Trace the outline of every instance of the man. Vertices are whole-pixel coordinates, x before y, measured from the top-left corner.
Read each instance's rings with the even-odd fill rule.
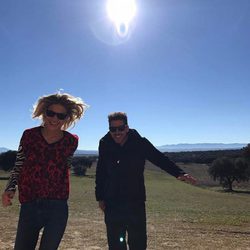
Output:
[[[96,199],[99,203],[99,207],[104,211],[109,250],[127,250],[126,239],[126,231],[128,235],[128,244],[130,250],[145,250],[147,246],[145,200],[146,200],[144,180],[144,170],[145,160],[148,160],[154,164],[175,177],[180,180],[195,184],[196,180],[192,176],[187,174],[166,157],[164,154],[159,151],[145,138],[141,137],[137,131],[129,128],[126,113],[116,112],[108,115],[109,127],[109,132],[99,141],[99,157],[96,172]]]

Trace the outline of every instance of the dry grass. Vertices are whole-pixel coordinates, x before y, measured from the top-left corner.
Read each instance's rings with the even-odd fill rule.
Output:
[[[199,187],[194,187],[178,181],[159,171],[147,170],[145,174],[147,190],[148,250],[183,249],[250,249],[250,197],[249,193],[231,193],[217,192],[221,188],[211,189],[206,189]],[[94,196],[94,168],[88,172],[88,176],[82,178],[72,176],[71,185],[71,195],[69,200],[70,212],[70,216],[65,234],[59,249],[64,250],[95,250],[99,249],[103,250],[107,250],[105,226],[103,222],[103,214],[98,208]],[[8,208],[0,208],[0,250],[6,250],[13,249],[13,243],[14,241],[19,209],[18,201],[15,199],[13,206]],[[1,191],[7,181],[1,180],[0,185]],[[202,170],[195,169],[191,171],[198,172]]]

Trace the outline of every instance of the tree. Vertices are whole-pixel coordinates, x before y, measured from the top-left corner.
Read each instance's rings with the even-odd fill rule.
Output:
[[[245,158],[238,158],[234,159],[226,157],[222,157],[213,161],[212,165],[209,167],[208,171],[210,175],[215,180],[219,180],[220,184],[229,191],[233,191],[233,182],[237,181],[238,182],[244,181],[248,181],[250,177],[250,172],[248,162]]]
[[[250,159],[250,144],[249,144],[245,147],[243,147],[243,157],[248,158],[246,159]]]
[[[13,168],[15,163],[16,157],[17,152],[15,151],[10,150],[6,152],[0,154],[0,167],[5,171],[7,171]]]
[[[90,168],[94,160],[94,158],[92,157],[86,157],[80,156],[78,157],[73,157],[72,162],[73,173],[77,176],[85,176],[86,174],[87,168]]]

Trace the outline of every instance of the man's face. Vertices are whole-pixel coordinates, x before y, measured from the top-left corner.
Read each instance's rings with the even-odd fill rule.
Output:
[[[126,142],[128,134],[127,136],[127,134],[129,130],[129,128],[127,124],[126,126],[122,120],[114,120],[110,122],[109,130],[111,135],[111,136],[116,143],[122,145]]]

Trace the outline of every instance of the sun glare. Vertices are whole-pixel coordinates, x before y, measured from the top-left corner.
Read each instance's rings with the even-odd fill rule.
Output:
[[[108,0],[107,3],[107,12],[109,17],[115,25],[117,32],[120,36],[126,36],[128,32],[129,28],[129,24],[135,16],[136,12],[136,7],[135,0]]]

